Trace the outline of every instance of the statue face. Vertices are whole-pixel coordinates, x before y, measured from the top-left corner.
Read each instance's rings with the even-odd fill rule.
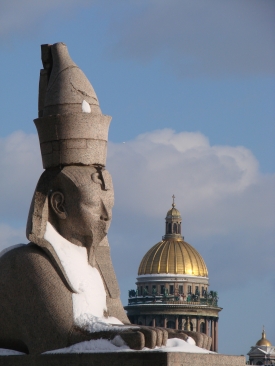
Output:
[[[74,225],[74,230],[82,236],[93,237],[93,246],[97,246],[107,233],[110,226],[112,215],[112,209],[114,202],[113,186],[109,185],[107,190],[102,189],[102,183],[92,181],[86,185],[79,187],[79,200],[73,200],[71,207],[71,211],[70,215],[73,219],[69,222],[73,221]]]
[[[114,196],[112,182],[110,174],[106,170],[99,174],[94,168],[92,170],[88,169],[83,169],[78,173],[82,175],[82,184],[72,186],[71,184],[66,187],[69,187],[61,192],[53,192],[51,199],[51,205],[58,219],[58,224],[56,228],[62,236],[73,243],[90,248],[95,248],[107,234],[110,224],[112,216],[112,209],[114,202]]]

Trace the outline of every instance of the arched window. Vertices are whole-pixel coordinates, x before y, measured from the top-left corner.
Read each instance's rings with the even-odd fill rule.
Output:
[[[175,329],[175,322],[173,321],[168,321],[167,324],[167,328],[174,329]]]
[[[178,224],[178,233],[181,234],[181,224],[182,223]]]
[[[200,333],[205,333],[205,324],[203,321],[200,325]]]
[[[172,234],[172,225],[170,222],[168,225],[168,234]]]
[[[177,225],[175,222],[173,225],[173,233],[176,234],[177,234]]]

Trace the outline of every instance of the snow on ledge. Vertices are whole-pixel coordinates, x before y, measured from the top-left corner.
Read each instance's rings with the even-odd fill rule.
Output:
[[[8,349],[0,348],[0,356],[12,356],[16,355],[17,356],[24,355],[26,354],[18,351]]]
[[[81,342],[66,348],[48,351],[43,354],[56,354],[79,353],[98,353],[121,352],[137,352],[137,351],[130,349],[125,343],[119,335],[118,335],[111,341],[104,339],[93,340]],[[158,347],[157,346],[154,350],[144,347],[141,352],[174,352],[197,353],[214,354],[216,353],[198,347],[194,344],[194,340],[190,337],[186,341],[176,338],[168,339],[166,346]],[[4,356],[25,355],[25,354],[17,351],[5,349],[0,349],[0,356]]]
[[[120,336],[116,336],[112,341],[101,339],[81,342],[66,348],[45,352],[45,354],[49,354],[80,353],[97,353],[120,352],[137,352],[137,351],[130,349],[123,341]],[[187,340],[187,342],[183,340],[175,338],[167,340],[167,346],[157,347],[155,349],[143,348],[142,351],[146,352],[150,351],[157,352],[175,352],[198,353],[214,354],[216,353],[197,347],[194,343],[193,345],[194,341],[190,336]]]

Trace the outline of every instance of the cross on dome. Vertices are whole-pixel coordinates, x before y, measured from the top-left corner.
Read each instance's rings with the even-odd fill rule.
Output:
[[[174,201],[175,197],[174,193],[172,197],[173,199],[172,207],[175,207],[176,206]]]

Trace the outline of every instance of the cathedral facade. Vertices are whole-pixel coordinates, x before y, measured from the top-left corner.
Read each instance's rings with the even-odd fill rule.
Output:
[[[218,299],[217,292],[209,290],[209,281],[207,267],[202,257],[194,247],[184,241],[181,227],[182,221],[180,212],[176,209],[173,196],[172,208],[168,211],[165,220],[165,234],[160,242],[154,245],[144,256],[138,269],[137,288],[129,291],[128,305],[125,309],[131,322],[135,324],[151,326],[157,326],[183,330],[200,332],[212,337],[211,351],[218,352],[218,324],[219,312],[223,309],[218,306]]]

